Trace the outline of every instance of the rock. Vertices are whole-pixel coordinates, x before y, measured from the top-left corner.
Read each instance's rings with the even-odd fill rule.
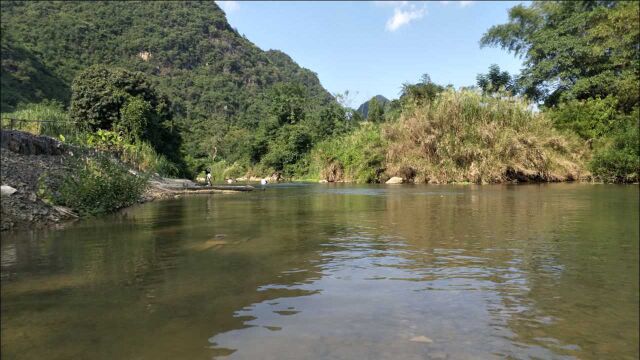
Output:
[[[66,148],[63,143],[53,138],[46,136],[39,136],[24,132],[13,130],[4,130],[0,132],[0,145],[5,148],[13,152],[25,155],[38,155],[42,154],[49,155],[61,155],[66,152]]]
[[[256,182],[260,182],[262,179],[263,178],[251,176],[249,179],[249,181]]]
[[[246,177],[240,177],[235,180],[239,182],[244,182],[248,180]]]
[[[433,340],[425,336],[421,335],[419,336],[415,336],[410,339],[410,341],[414,342],[427,343],[432,343],[433,341]]]
[[[386,181],[386,184],[401,184],[405,181],[400,177],[395,176]]]
[[[37,197],[35,193],[31,192],[32,193],[29,193],[28,197],[29,201],[34,202],[37,200]]]
[[[0,188],[1,197],[2,196],[9,196],[16,192],[18,190],[8,185],[2,185]]]
[[[329,182],[325,179],[321,179],[320,181],[319,179],[319,183],[327,183]]]

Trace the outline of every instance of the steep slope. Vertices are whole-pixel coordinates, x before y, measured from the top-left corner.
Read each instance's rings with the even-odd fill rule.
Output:
[[[367,101],[363,103],[358,107],[357,112],[361,114],[363,118],[367,118],[368,114],[370,100]],[[384,107],[390,100],[389,100],[385,97],[381,95],[377,95],[373,97]]]
[[[106,64],[146,73],[158,89],[172,100],[174,111],[185,133],[185,145],[189,153],[197,157],[208,152],[213,138],[220,139],[235,128],[253,129],[268,116],[270,90],[279,82],[296,83],[303,85],[307,108],[332,106],[336,101],[321,85],[315,73],[299,66],[287,55],[279,51],[263,51],[241,35],[227,23],[224,12],[213,2],[3,2],[1,3],[2,57],[2,112],[10,111],[20,102],[37,101],[44,98],[54,98],[68,102],[71,81],[78,72],[94,64]],[[220,149],[232,149],[232,144],[221,144]],[[26,73],[20,68],[37,69]],[[247,139],[235,139],[235,142],[247,142]],[[5,47],[21,51],[5,51]]]

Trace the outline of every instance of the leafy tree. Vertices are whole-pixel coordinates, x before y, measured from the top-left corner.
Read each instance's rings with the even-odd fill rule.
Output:
[[[491,27],[481,39],[481,46],[499,46],[523,58],[525,67],[521,76],[525,94],[536,100],[543,100],[547,106],[553,106],[566,99],[584,99],[616,95],[620,100],[620,107],[629,112],[638,101],[638,79],[640,55],[637,45],[640,41],[639,16],[639,2],[595,1],[534,1],[530,6],[518,5],[510,9],[508,23]]]
[[[119,128],[126,129],[128,134],[135,136],[143,135],[134,133],[146,128],[146,121],[151,126],[157,125],[156,123],[171,119],[170,105],[167,99],[157,93],[143,73],[130,71],[120,68],[113,68],[102,65],[95,65],[78,74],[72,85],[72,94],[70,111],[71,119],[93,130]]]
[[[400,99],[404,103],[413,103],[420,105],[433,100],[438,94],[444,90],[443,86],[433,83],[428,74],[423,74],[419,83],[415,84],[407,83],[403,84]]]
[[[158,152],[165,155],[172,161],[184,167],[180,152],[181,137],[173,123],[170,104],[166,97],[158,93],[143,73],[130,71],[119,68],[113,68],[102,65],[95,65],[80,73],[74,80],[72,86],[72,96],[70,110],[70,116],[81,128],[93,131],[100,129],[120,131],[132,142],[148,141]]]
[[[369,100],[368,109],[367,120],[374,123],[380,123],[384,121],[384,106],[378,101],[376,97],[374,97]]]
[[[488,74],[477,74],[477,84],[485,94],[492,94],[505,91],[513,95],[517,92],[516,81],[507,71],[501,71],[499,66],[496,64],[492,64],[489,68]]]
[[[274,85],[269,94],[270,103],[269,110],[270,114],[276,117],[280,125],[281,124],[293,124],[304,120],[306,104],[306,91],[303,85],[299,83],[280,83],[275,85]]]

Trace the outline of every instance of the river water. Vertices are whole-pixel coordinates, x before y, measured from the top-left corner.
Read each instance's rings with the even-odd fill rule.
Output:
[[[118,214],[80,222],[58,230],[1,234],[1,359],[485,359],[502,358],[525,359],[638,359],[639,333],[639,239],[638,186],[572,184],[481,186],[373,186],[299,184],[268,186],[265,192],[196,196],[139,205]]]

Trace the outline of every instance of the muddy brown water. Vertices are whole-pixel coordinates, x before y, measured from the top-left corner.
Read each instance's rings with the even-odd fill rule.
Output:
[[[117,214],[77,223],[60,230],[1,234],[1,353],[3,359],[478,359],[506,358],[525,359],[638,359],[639,257],[638,186],[567,184],[504,186],[371,186],[299,184],[268,186],[266,191],[228,195],[204,195],[142,204]]]

